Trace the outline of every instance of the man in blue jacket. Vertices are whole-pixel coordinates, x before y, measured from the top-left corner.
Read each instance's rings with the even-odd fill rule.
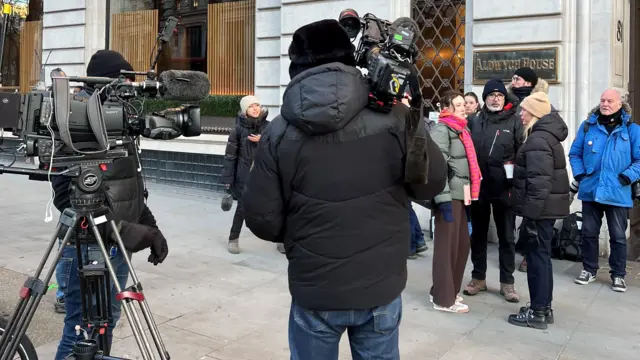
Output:
[[[594,281],[598,268],[599,236],[603,215],[606,215],[609,229],[611,253],[609,259],[611,277],[613,282],[612,289],[619,292],[627,291],[625,285],[627,245],[626,233],[629,208],[633,207],[631,184],[640,179],[640,126],[632,122],[630,107],[622,101],[621,95],[615,90],[609,88],[601,96],[599,106],[593,109],[586,120],[581,125],[569,152],[570,162],[575,180],[579,182],[578,198],[582,201],[583,224],[582,233],[583,271],[574,281],[578,284],[585,285]]]

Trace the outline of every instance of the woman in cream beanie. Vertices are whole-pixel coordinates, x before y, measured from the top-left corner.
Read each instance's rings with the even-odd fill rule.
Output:
[[[568,136],[568,129],[564,121],[556,111],[552,112],[548,97],[544,92],[535,92],[521,102],[521,118],[525,131],[525,141],[516,155],[511,201],[515,214],[523,218],[520,233],[520,237],[525,244],[528,283],[531,300],[529,306],[522,307],[518,314],[509,315],[508,322],[514,325],[539,329],[547,329],[547,325],[553,323],[553,312],[551,307],[553,287],[553,273],[551,259],[551,244],[555,220],[569,216],[569,180],[566,168],[566,158],[562,143]]]

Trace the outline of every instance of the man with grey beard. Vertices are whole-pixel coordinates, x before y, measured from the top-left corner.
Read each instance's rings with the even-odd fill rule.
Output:
[[[515,216],[510,205],[510,192],[512,184],[514,158],[523,141],[523,129],[517,112],[518,98],[508,92],[502,81],[493,79],[485,85],[482,96],[484,104],[483,108],[471,117],[468,122],[482,175],[482,179],[479,200],[472,203],[471,208],[472,235],[471,244],[471,257],[473,265],[472,279],[465,289],[464,294],[472,296],[487,290],[486,280],[487,258],[487,239],[490,217],[492,209],[499,242],[500,284],[500,292],[508,302],[519,302],[519,297],[514,287],[515,253],[515,238],[514,234]]]

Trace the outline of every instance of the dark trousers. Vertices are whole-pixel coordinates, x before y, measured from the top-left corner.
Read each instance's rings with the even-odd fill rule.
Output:
[[[443,215],[439,210],[435,209],[435,221],[434,250],[432,268],[432,279],[433,283],[432,292],[434,303],[440,306],[449,307],[455,303],[456,297],[460,291],[470,247],[470,243],[466,211],[462,201],[456,200],[452,202],[454,222],[449,222],[445,221]]]
[[[527,266],[527,274],[528,286],[531,300],[530,304],[532,309],[537,310],[543,310],[546,306],[551,306],[553,289],[553,272],[551,258],[551,245],[555,220],[539,220],[534,222],[538,233],[537,240],[528,241],[525,247]]]
[[[237,200],[236,210],[233,218],[232,225],[230,233],[230,239],[235,239],[239,237],[243,225],[244,219],[244,205],[242,197],[238,197]]]
[[[583,265],[584,269],[594,275],[596,274],[599,268],[598,262],[599,252],[599,238],[603,215],[606,215],[610,237],[610,254],[609,261],[611,277],[626,277],[627,241],[626,234],[628,214],[629,208],[619,207],[592,202],[582,202],[582,214],[583,218],[581,235],[582,239]]]
[[[491,212],[493,208],[494,223],[495,222],[499,244],[500,282],[504,284],[513,284],[514,280],[513,273],[515,269],[515,237],[514,233],[515,223],[515,216],[510,206],[505,201],[497,200],[489,202],[474,201],[471,206],[471,212],[472,226],[473,230],[471,240],[471,257],[473,265],[472,278],[479,280],[486,280],[488,232]]]
[[[409,208],[409,214],[411,230],[411,235],[410,252],[411,254],[415,253],[417,249],[426,245],[423,232],[416,214],[410,203]]]

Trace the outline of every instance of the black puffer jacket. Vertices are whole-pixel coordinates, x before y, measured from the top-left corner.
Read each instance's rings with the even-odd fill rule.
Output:
[[[514,160],[515,156],[523,141],[523,130],[519,115],[515,113],[519,102],[514,95],[509,94],[505,101],[505,105],[502,111],[496,113],[488,110],[485,103],[480,112],[469,116],[468,122],[482,175],[481,189],[479,201],[499,200],[508,201],[511,182],[507,179],[504,164]]]
[[[440,150],[427,135],[427,149],[429,169],[428,184],[412,185],[404,182],[407,145],[404,126],[410,110],[404,105],[396,105],[388,115],[366,109],[369,88],[358,69],[338,63],[331,63],[304,71],[292,79],[284,94],[281,116],[274,119],[263,135],[244,194],[246,222],[249,229],[258,237],[272,242],[284,242],[289,262],[289,286],[293,299],[304,308],[318,310],[367,309],[389,303],[403,292],[407,277],[406,259],[408,255],[410,232],[408,212],[409,195],[419,199],[430,199],[443,190],[446,179],[446,166]]]
[[[221,177],[222,183],[231,185],[231,190],[236,199],[241,196],[259,143],[249,141],[248,135],[261,135],[264,130],[269,123],[266,119],[269,113],[264,109],[258,119],[252,119],[243,114],[239,114],[235,126],[229,136],[223,162],[223,169]]]
[[[561,142],[568,137],[568,129],[564,121],[557,112],[553,112],[538,120],[531,129],[531,133],[517,154],[515,163],[512,199],[513,211],[518,215],[531,220],[550,219],[559,219],[568,216],[570,212],[569,179],[566,167],[566,156]]]

